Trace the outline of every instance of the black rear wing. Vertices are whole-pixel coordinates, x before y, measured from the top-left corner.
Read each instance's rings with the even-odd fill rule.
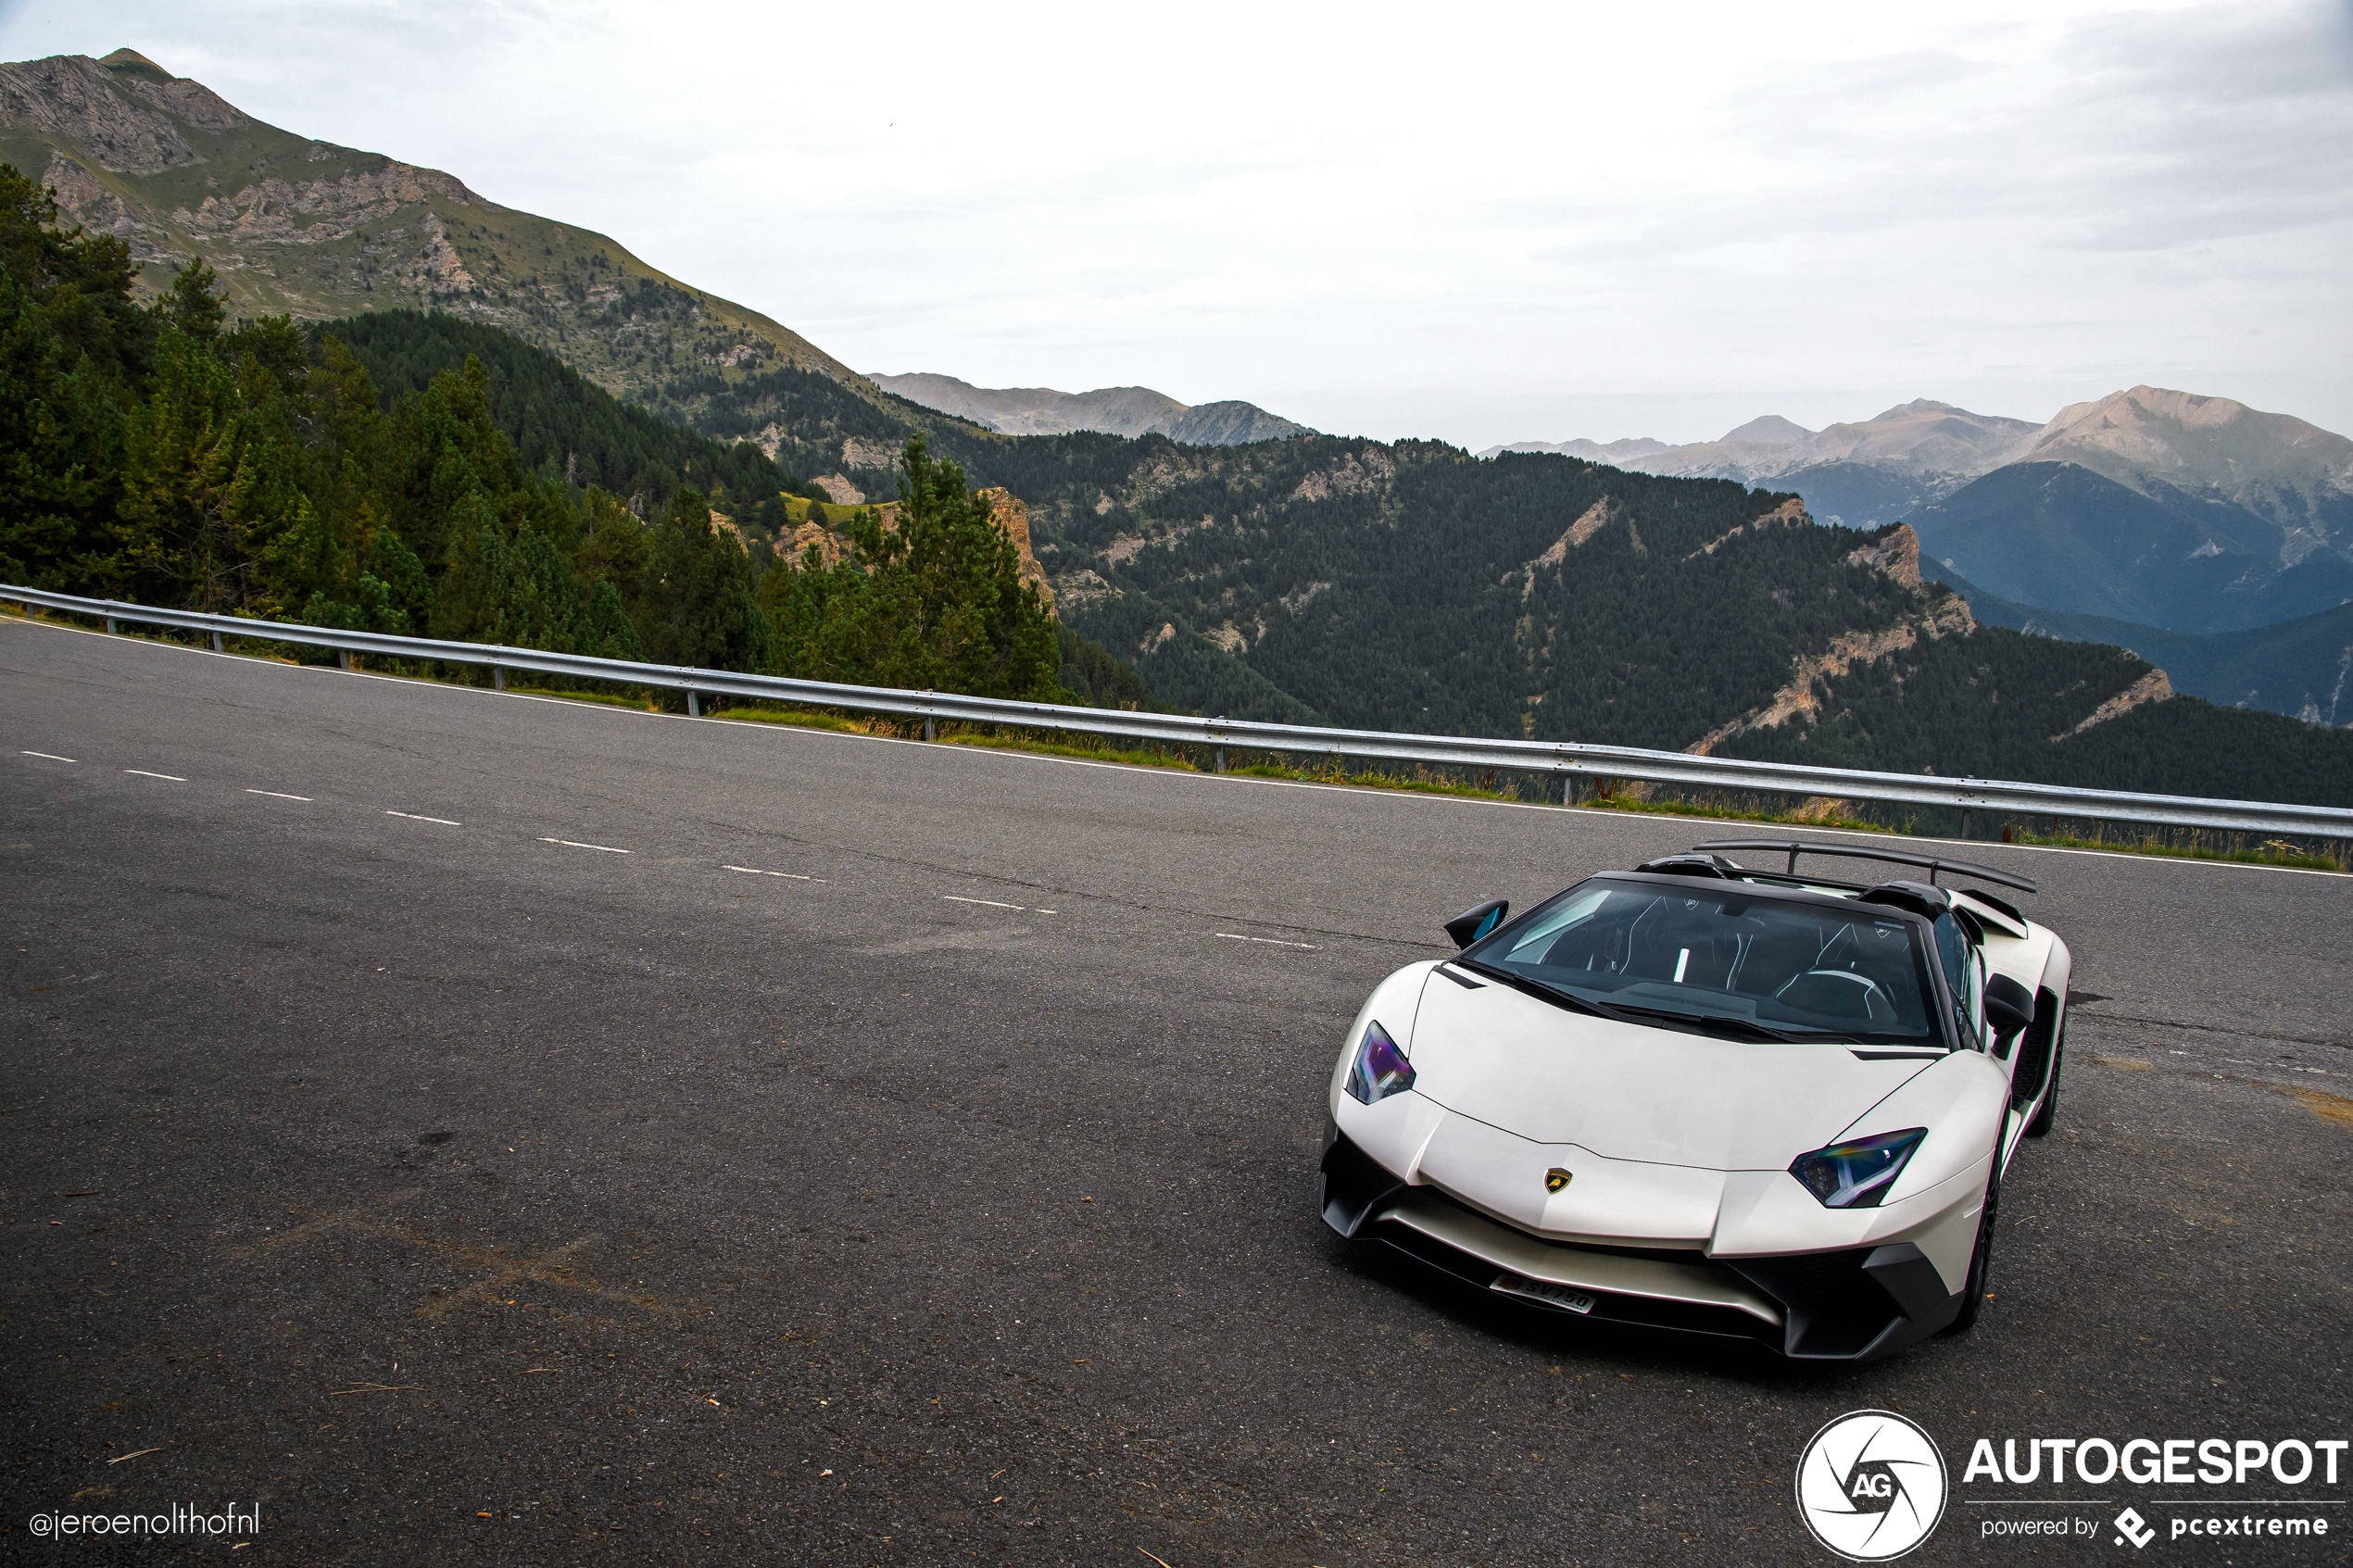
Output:
[[[2035,881],[1977,864],[1883,847],[1777,840],[1747,839],[1709,842],[1693,847],[1693,851],[1766,851],[1787,854],[1787,874],[1794,875],[1800,854],[1874,860],[1928,869],[1931,886],[1940,872],[1992,883],[2031,894],[2040,891]]]

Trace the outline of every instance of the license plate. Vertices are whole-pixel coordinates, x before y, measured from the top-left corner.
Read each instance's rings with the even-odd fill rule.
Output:
[[[1499,1291],[1535,1299],[1580,1314],[1591,1312],[1596,1303],[1593,1297],[1554,1283],[1504,1274],[1497,1277],[1491,1287]]]

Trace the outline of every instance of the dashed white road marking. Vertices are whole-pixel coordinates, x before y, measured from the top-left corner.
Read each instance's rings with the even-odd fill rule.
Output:
[[[724,864],[723,869],[733,872],[823,884],[826,880],[802,874]]]
[[[284,793],[248,787],[245,793],[308,803],[311,802],[312,798]]]
[[[543,836],[538,841],[568,847],[577,847],[609,853],[628,854],[634,852],[627,849]]]
[[[445,825],[458,826],[463,824],[448,819],[442,819],[393,809],[387,809],[385,814],[406,819]]]
[[[139,769],[123,769],[124,773],[133,774],[172,782],[188,782],[184,777],[165,774]]]
[[[1629,825],[1681,821],[1697,832],[1706,819],[1635,816],[1597,808],[1563,806],[1544,801],[1504,800],[1234,774],[1219,774],[1018,751],[972,747],[959,748],[967,759],[1108,770],[1207,784],[1254,784],[1270,787],[1353,794],[1374,799],[1464,807],[1578,813]],[[1979,850],[1995,847],[2019,853],[2086,856],[2177,867],[2249,870],[2302,875],[2347,877],[2353,872],[2284,866],[2271,863],[2198,859],[2030,844],[1994,845],[1987,841],[1854,834],[1851,830],[1816,829],[1818,834],[1849,840],[1859,838],[1913,846],[1944,845]],[[352,671],[354,677],[396,684],[407,689],[566,703],[577,711],[654,718],[681,716],[572,702],[565,698],[446,684],[409,677]],[[763,734],[886,745],[925,746],[922,741],[792,725],[779,725],[711,718],[692,722],[755,730]],[[92,636],[106,635],[97,630],[29,620],[11,614],[0,616],[6,623]],[[140,645],[167,651],[211,655],[209,650],[153,642]],[[69,762],[77,760],[28,750],[23,754]],[[1790,824],[1757,823],[1759,831]]]
[[[947,901],[953,901],[1002,909],[1024,912],[1031,912],[1026,907],[1000,901],[951,896],[940,896]]]
[[[1212,934],[1220,938],[1282,946],[1307,950],[1321,950],[1314,945],[1239,934],[1221,933]]]

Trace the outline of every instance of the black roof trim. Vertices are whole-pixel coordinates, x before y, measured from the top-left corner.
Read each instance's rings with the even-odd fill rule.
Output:
[[[1687,853],[1646,860],[1634,869],[1642,872],[1734,879],[1743,869],[1720,856],[1691,854]]]
[[[1832,884],[1827,879],[1785,878],[1780,872],[1747,869],[1730,885],[1740,889],[1743,897],[1756,897],[1830,909],[1851,909],[1861,895],[1869,890],[1858,884]],[[1657,889],[1681,888],[1688,893],[1715,897],[1727,891],[1686,875],[1634,871],[1620,872],[1604,870],[1579,882],[1604,880],[1632,883]],[[1881,905],[1880,911],[1893,918],[1910,918],[1915,911],[1896,905]],[[1835,885],[1843,891],[1828,892],[1822,889]]]
[[[1908,909],[1932,921],[1948,912],[1952,907],[1948,889],[1907,880],[1898,880],[1880,884],[1861,894],[1859,902]]]
[[[1991,882],[2031,894],[2040,891],[2032,880],[1972,863],[1891,849],[1810,842],[1755,839],[1714,841],[1693,847],[1692,853],[1732,850],[1759,850],[1784,853],[1789,857],[1788,874],[1794,874],[1797,857],[1802,854],[1875,860],[1929,869],[1931,885],[1938,872]]]

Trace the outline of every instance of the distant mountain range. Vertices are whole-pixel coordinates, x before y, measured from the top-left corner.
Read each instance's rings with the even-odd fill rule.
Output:
[[[1554,452],[1643,472],[1681,477],[1721,477],[1786,488],[1799,475],[1851,492],[1838,496],[1855,516],[1806,496],[1820,518],[1859,527],[1894,519],[2005,461],[2039,430],[2032,421],[1977,414],[1924,398],[1889,409],[1870,420],[1812,431],[1777,415],[1761,416],[1711,442],[1672,445],[1643,438],[1609,442],[1514,442],[1478,454],[1490,458],[1502,451]]]
[[[2142,385],[2065,408],[2041,426],[1922,399],[1815,433],[1776,415],[1749,421],[1717,441],[1677,445],[1653,441],[1524,443],[1490,450],[1551,450],[1642,472],[1726,478],[1797,492],[1819,520],[1861,526],[1908,520],[1920,538],[1923,573],[1961,588],[1983,619],[2056,634],[2182,651],[2189,689],[2221,700],[2306,715],[2334,714],[2342,658],[2353,657],[2353,638],[2329,643],[2330,611],[2353,601],[2353,439],[2231,400]],[[2180,638],[2286,626],[2298,627],[2243,654]]]
[[[796,497],[670,471],[656,446],[598,459],[599,475],[643,471],[648,491],[704,484],[756,557],[799,543],[762,519],[810,520],[809,485],[847,503],[895,495],[894,459],[910,434],[1026,502],[1035,550],[1065,625],[1129,659],[1161,700],[1201,711],[1424,730],[1617,741],[1766,757],[2288,799],[2345,795],[2348,736],[2180,699],[2141,658],[1985,624],[1922,569],[1969,577],[1969,593],[2036,607],[2000,570],[1939,568],[1937,557],[2002,569],[2007,522],[1962,497],[2008,467],[2081,476],[2136,503],[2201,521],[2193,565],[2233,554],[2277,575],[2343,560],[2341,438],[2215,401],[2134,393],[2043,428],[1922,402],[1818,433],[1768,416],[1707,447],[1479,460],[1444,443],[1338,440],[1239,403],[1188,408],[1143,388],[1063,395],[962,388],[957,413],[862,377],[774,321],[653,270],[609,238],[484,201],[454,177],[275,130],[131,52],[0,65],[0,157],[53,186],[70,218],[125,240],[154,288],[193,256],[218,269],[234,313],[328,320],[409,306],[459,332],[379,333],[437,357],[384,365],[384,383],[422,384],[479,348],[501,417],[544,481],[573,474],[580,437],[531,396],[561,380],[484,340],[507,333],[634,406],[705,435],[758,442]],[[1822,521],[1889,515],[1824,500],[1841,486],[1950,513],[1930,560],[1908,528],[1828,529],[1776,491],[1806,495]],[[2153,571],[2115,607],[2169,604]],[[1066,420],[1067,433],[1008,434],[1000,421]],[[2065,495],[2052,515],[2080,530],[2082,505]]]
[[[2141,385],[2064,408],[2045,423],[1980,414],[1925,398],[1894,407],[1869,420],[1811,431],[1776,415],[1758,418],[1711,442],[1672,445],[1643,438],[1609,442],[1516,442],[1485,450],[1481,458],[1507,450],[1557,452],[1638,471],[1690,477],[1718,477],[1797,488],[1820,518],[1858,526],[1902,517],[2004,467],[2022,463],[2073,463],[2161,504],[2171,495],[2252,511],[2275,526],[2264,538],[2290,566],[2319,551],[2341,551],[2353,537],[2353,442],[2291,416],[2258,411],[2233,400]],[[1852,497],[1855,516],[1833,503]]]
[[[1115,387],[1072,395],[1048,388],[983,389],[950,376],[928,373],[868,376],[875,385],[915,403],[1012,435],[1055,434],[1091,431],[1130,436],[1158,433],[1187,445],[1236,445],[1316,433],[1239,399],[1189,407],[1145,387]]]

